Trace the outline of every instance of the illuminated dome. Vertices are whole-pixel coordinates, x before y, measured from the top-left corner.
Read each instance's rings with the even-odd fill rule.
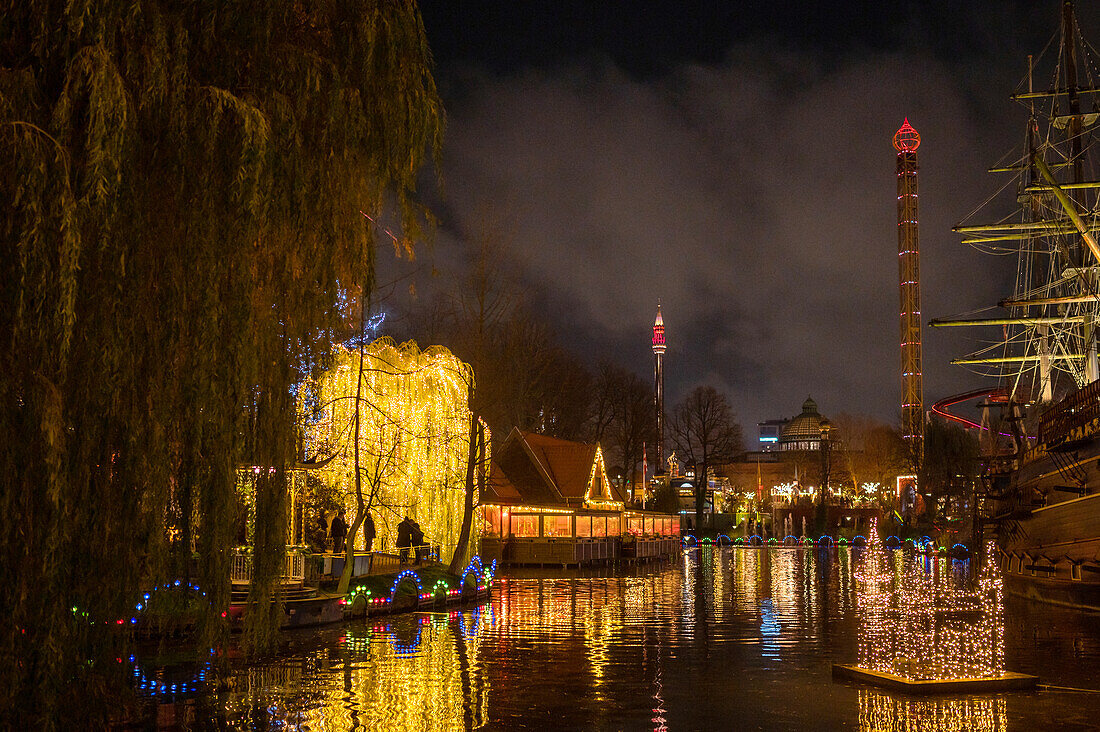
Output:
[[[900,152],[907,152],[916,151],[920,144],[921,139],[919,134],[910,124],[906,117],[903,124],[895,134],[893,140],[894,147]]]
[[[821,428],[823,423],[828,421],[819,413],[816,402],[808,397],[802,405],[802,413],[790,421],[784,428],[780,436],[779,442],[781,450],[820,450]]]

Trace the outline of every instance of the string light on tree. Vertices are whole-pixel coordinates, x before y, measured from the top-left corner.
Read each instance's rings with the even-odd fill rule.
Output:
[[[412,340],[399,346],[387,337],[364,346],[363,381],[359,406],[359,451],[364,490],[373,496],[371,511],[378,536],[388,547],[396,544],[397,525],[406,514],[420,524],[427,540],[453,551],[460,532],[464,507],[464,483],[470,436],[469,386],[474,378],[470,368],[445,348],[435,346],[422,350]],[[328,367],[301,395],[306,453],[332,459],[316,470],[320,478],[346,496],[345,505],[352,516],[356,507],[354,445],[355,399],[359,370],[359,351],[338,346]],[[364,549],[362,535],[355,536],[355,548]],[[473,531],[469,543],[474,547],[479,537]]]

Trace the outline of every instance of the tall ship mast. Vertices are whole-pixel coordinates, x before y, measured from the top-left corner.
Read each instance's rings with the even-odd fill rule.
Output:
[[[930,326],[985,326],[986,347],[952,362],[998,380],[981,426],[989,471],[977,502],[982,505],[981,525],[994,531],[1008,590],[1039,599],[1100,610],[1100,402],[1100,370],[1097,358],[1097,326],[1100,319],[1100,171],[1096,159],[1096,135],[1100,118],[1100,79],[1095,78],[1096,51],[1082,39],[1072,1],[1062,2],[1057,32],[1042,56],[1027,59],[1026,74],[1012,99],[1024,107],[1026,123],[1021,149],[989,172],[1012,177],[1000,190],[1015,197],[992,221],[967,221],[955,228],[966,243],[988,253],[1016,259],[1015,287],[994,313],[964,320],[932,321]],[[1006,201],[996,195],[987,203],[990,211]],[[999,417],[987,418],[993,403],[1001,405]]]

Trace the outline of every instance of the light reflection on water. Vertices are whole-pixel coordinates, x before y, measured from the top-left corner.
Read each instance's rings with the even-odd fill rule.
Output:
[[[953,732],[957,731],[992,732],[1006,729],[1006,698],[993,696],[960,698],[897,698],[879,691],[860,689],[859,694],[859,728],[868,732]]]
[[[855,663],[870,626],[903,636],[948,615],[899,616],[881,597],[919,601],[919,592],[939,603],[967,584],[964,566],[909,557],[899,551],[877,555],[880,570],[869,564],[866,550],[714,549],[704,546],[669,563],[605,573],[532,571],[501,578],[490,603],[478,611],[415,615],[288,634],[295,644],[274,661],[234,670],[222,689],[151,711],[151,716],[198,728],[213,717],[230,729],[375,730],[444,730],[478,728],[642,729],[761,728],[904,730],[1009,728],[1009,720],[1023,728],[1070,708],[1084,721],[1100,716],[1100,695],[1041,693],[917,699],[831,681],[831,663]],[[1036,665],[1053,665],[1075,675],[1100,671],[1100,631],[1062,612],[1054,638],[1032,635],[1032,615],[1008,615],[1008,636],[1000,619],[1001,660],[1008,656],[1010,669],[1036,673]],[[1055,642],[1076,649],[1069,665],[1056,655],[1044,660],[1041,648]],[[981,616],[964,607],[954,620],[980,623]],[[1035,629],[1051,618],[1045,610],[1033,619]],[[933,638],[960,638],[940,629]]]

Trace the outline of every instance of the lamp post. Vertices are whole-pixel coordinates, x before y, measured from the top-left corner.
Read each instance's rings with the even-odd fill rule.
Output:
[[[819,498],[819,503],[824,505],[827,495],[830,469],[830,458],[829,454],[830,444],[829,437],[831,429],[831,424],[828,420],[823,418],[820,423],[820,448],[822,463],[822,474]]]

